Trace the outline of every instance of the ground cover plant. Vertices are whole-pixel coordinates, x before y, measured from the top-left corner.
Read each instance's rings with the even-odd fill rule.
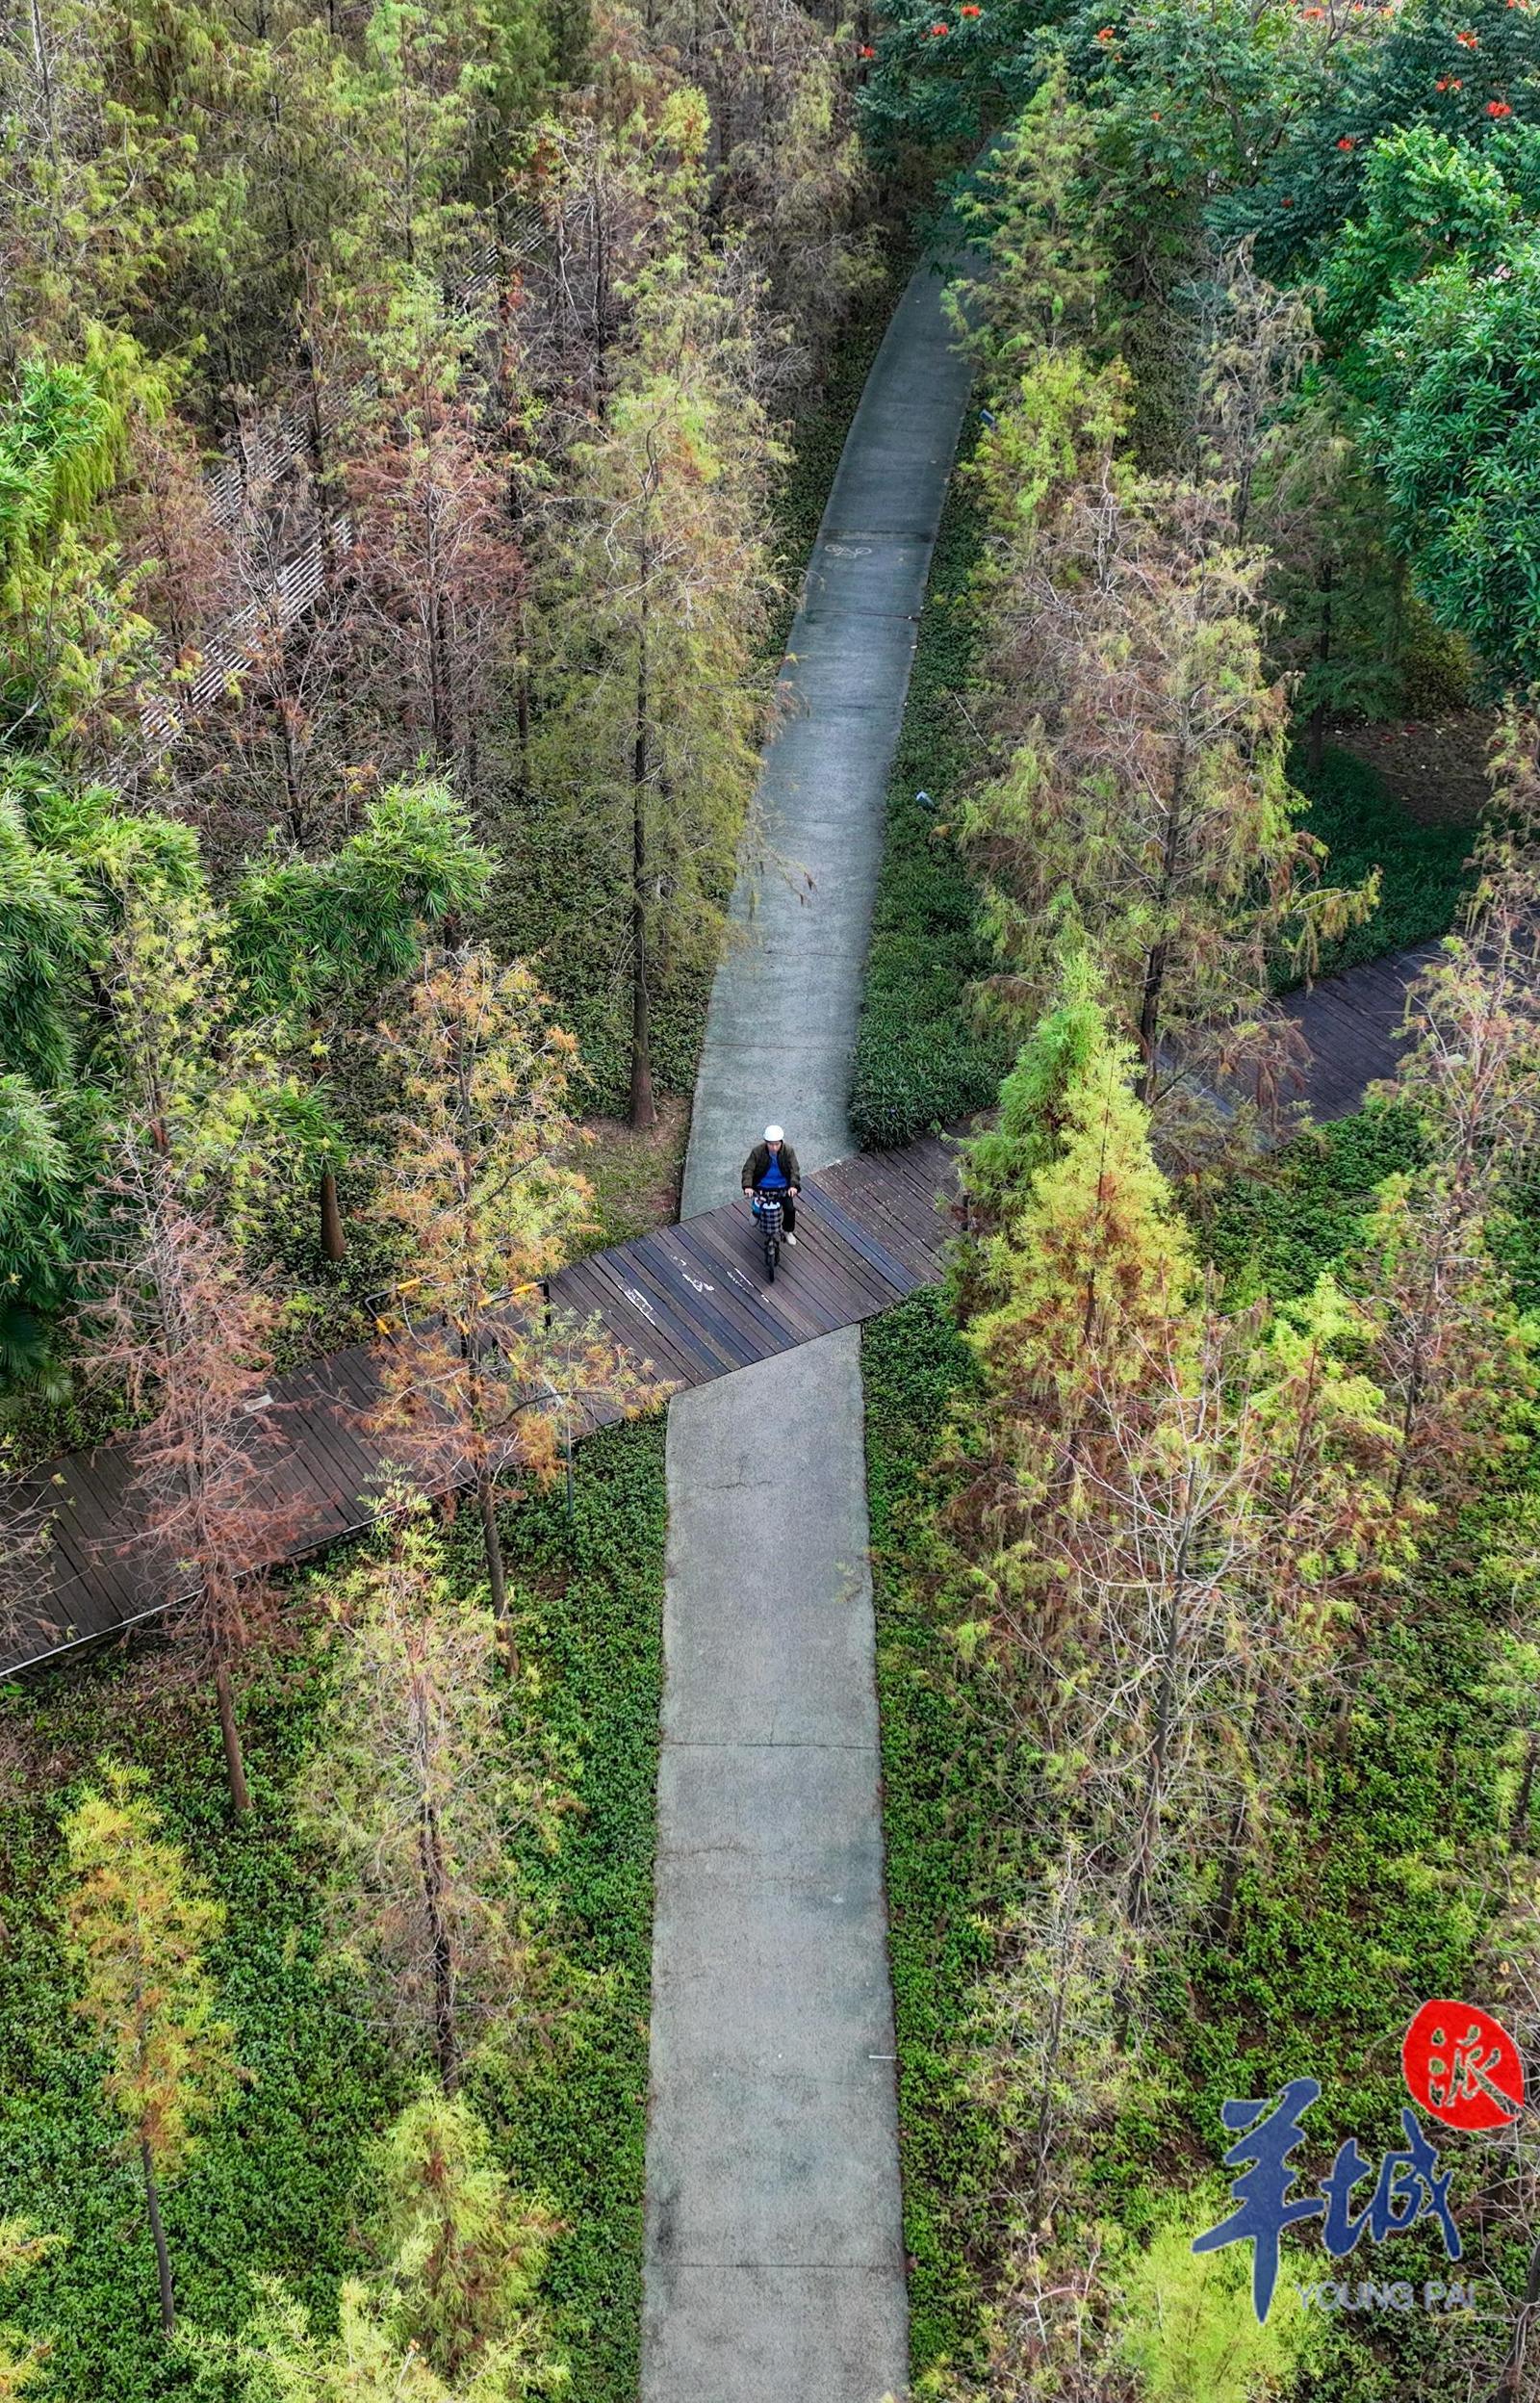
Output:
[[[1367,960],[1429,941],[1450,932],[1471,882],[1469,863],[1475,828],[1465,824],[1418,825],[1396,802],[1373,768],[1344,750],[1328,746],[1316,769],[1296,757],[1292,765],[1293,780],[1310,802],[1304,824],[1326,847],[1331,876],[1350,886],[1378,871],[1378,903],[1361,923],[1322,946],[1319,972],[1329,975]]]
[[[217,1734],[169,1654],[148,1650],[5,1697],[5,1949],[0,1986],[8,2072],[0,2106],[0,2149],[8,2210],[63,2238],[9,2304],[10,2316],[50,2350],[49,2390],[64,2403],[141,2402],[188,2390],[190,2364],[165,2346],[136,2156],[123,2150],[99,2091],[102,2052],[72,2007],[79,1979],[64,1951],[61,1822],[107,1755],[144,1774],[143,1793],[225,1920],[205,1959],[231,2045],[235,2082],[166,2190],[163,2207],[181,2322],[228,2340],[259,2312],[262,2277],[277,2275],[321,2334],[335,2328],[341,2284],[378,2268],[379,2142],[418,2089],[426,2060],[393,2052],[361,1972],[341,1956],[323,1904],[330,1868],[324,1847],[296,1822],[295,1797],[321,1740],[334,1676],[320,1615],[346,1567],[311,1573],[294,1609],[301,1639],[248,1693],[244,1713],[253,1809],[237,1822],[220,1796]],[[489,2131],[495,2162],[552,2223],[537,2301],[549,2358],[568,2364],[575,2391],[618,2401],[635,2390],[664,1507],[659,1422],[602,1434],[578,1454],[571,1522],[559,1487],[506,1513],[511,1613],[526,1664],[523,1685],[498,1689],[560,1799],[556,1825],[514,1840],[530,1938],[541,1959],[542,2023],[467,2072],[463,2090]],[[478,1529],[469,1513],[450,1531],[447,1561],[456,1588],[474,1593],[481,1568]],[[246,2392],[228,2356],[216,2351],[198,2390],[235,2402]]]
[[[1369,2151],[1399,2140],[1400,2033],[1424,1993],[1487,1991],[1512,1894],[1523,1891],[1536,1842],[1526,1784],[1517,1814],[1529,1701],[1516,1670],[1511,1598],[1534,1500],[1527,1455],[1432,1542],[1359,1665],[1349,1710],[1335,1696],[1312,1718],[1277,1825],[1241,1879],[1222,1936],[1202,1922],[1166,1951],[1116,2080],[1081,2021],[1065,2038],[1066,2080],[1091,2082],[1091,2130],[1060,2259],[1080,2263],[1116,2322],[1131,2259],[1185,2195],[1184,2242],[1219,2215],[1194,2189],[1224,2147],[1219,2106],[1228,2095],[1275,2093],[1292,2074],[1320,2077],[1330,2111],[1321,2158],[1351,2130]],[[927,1294],[867,1328],[863,1348],[884,1733],[885,1801],[915,2368],[921,2391],[1014,2396],[1013,2337],[1036,2291],[1013,2257],[1034,2223],[1002,2200],[1018,2192],[1035,2002],[1016,1990],[1014,2036],[1000,2002],[1017,1966],[1042,1980],[1054,1967],[1032,1934],[1064,1838],[1005,1692],[981,1671],[966,1636],[967,1603],[941,1581],[936,1526],[957,1486],[946,1435],[980,1369],[944,1299]],[[1403,1113],[1373,1111],[1296,1146],[1270,1179],[1237,1181],[1201,1234],[1237,1301],[1296,1298],[1349,1258],[1376,1184],[1416,1161],[1420,1137]],[[1504,2332],[1391,2315],[1320,2331],[1296,2391],[1313,2396],[1463,2395],[1469,2360]],[[1456,2210],[1484,2275],[1522,2282],[1523,2234],[1494,2209],[1480,2158],[1458,2164]],[[1441,2253],[1388,2262],[1382,2275],[1439,2276]]]

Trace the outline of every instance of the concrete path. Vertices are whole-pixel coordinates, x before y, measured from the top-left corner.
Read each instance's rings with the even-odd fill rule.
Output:
[[[908,2382],[907,2324],[879,1792],[880,1777],[858,1332],[849,1330],[674,1401],[667,1452],[670,1518],[654,1980],[643,2403],[877,2403]],[[686,1214],[732,1197],[749,1145],[772,1117],[785,1124],[808,1173],[849,1151],[848,1079],[883,831],[884,804],[935,532],[969,379],[948,342],[937,277],[922,270],[899,304],[850,431],[790,638],[787,675],[801,710],[768,751],[759,796],[768,849],[813,878],[802,899],[776,869],[743,878],[732,908],[741,935],[713,990],[683,1188]]]

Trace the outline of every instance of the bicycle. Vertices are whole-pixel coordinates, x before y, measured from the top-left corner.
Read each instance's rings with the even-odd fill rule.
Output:
[[[764,1252],[766,1281],[773,1284],[782,1245],[783,1223],[783,1205],[779,1192],[759,1188],[753,1195],[752,1209],[760,1231]]]

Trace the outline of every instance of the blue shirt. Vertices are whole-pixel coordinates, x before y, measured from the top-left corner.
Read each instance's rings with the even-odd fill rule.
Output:
[[[780,1150],[774,1150],[770,1152],[767,1166],[760,1180],[761,1188],[776,1190],[784,1189],[789,1182],[782,1164]]]

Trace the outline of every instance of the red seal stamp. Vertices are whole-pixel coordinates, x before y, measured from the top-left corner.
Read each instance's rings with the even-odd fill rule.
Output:
[[[1400,2054],[1406,2085],[1414,2101],[1437,2119],[1459,2131],[1487,2131],[1513,2122],[1523,2106],[1525,2090],[1524,2069],[1517,2046],[1504,2028],[1485,2011],[1463,2002],[1444,1999],[1424,2002],[1407,2028]]]

